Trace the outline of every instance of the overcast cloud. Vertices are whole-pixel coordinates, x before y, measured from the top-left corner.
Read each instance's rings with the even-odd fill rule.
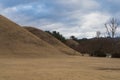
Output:
[[[109,18],[113,17],[117,17],[119,20],[120,13],[119,6],[120,8],[119,2],[120,4],[120,0],[0,0],[0,14],[1,14],[9,18],[19,24],[23,26],[33,26],[44,30],[57,31],[58,31],[66,37],[68,38],[72,35],[73,35],[79,38],[88,38],[95,37],[96,35],[96,31],[100,31],[103,36],[105,32],[104,23],[109,20]],[[120,32],[116,32],[118,33]]]

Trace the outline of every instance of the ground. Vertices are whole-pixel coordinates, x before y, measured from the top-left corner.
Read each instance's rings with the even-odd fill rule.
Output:
[[[11,58],[9,59],[5,58],[1,58],[0,61],[0,80],[120,80],[120,59],[108,58],[101,58],[87,57],[73,56],[75,57],[59,58]]]

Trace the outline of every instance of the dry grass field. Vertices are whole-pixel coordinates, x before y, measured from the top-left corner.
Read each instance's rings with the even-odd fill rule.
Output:
[[[1,58],[0,61],[0,80],[120,80],[120,59],[104,58],[99,58],[87,57],[73,56],[75,57],[59,58],[8,58]]]

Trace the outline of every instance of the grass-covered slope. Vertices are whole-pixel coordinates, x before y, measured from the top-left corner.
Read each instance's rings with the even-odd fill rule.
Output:
[[[65,55],[59,51],[55,48],[39,38],[31,33],[25,29],[23,28],[19,25],[6,18],[1,15],[0,16],[0,57],[12,57],[10,56],[15,57],[34,57],[32,56],[40,57],[55,56],[56,56]]]

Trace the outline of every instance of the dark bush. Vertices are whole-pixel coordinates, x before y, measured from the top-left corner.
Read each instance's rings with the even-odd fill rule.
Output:
[[[120,58],[120,53],[116,53],[112,54],[112,57],[115,58]]]

